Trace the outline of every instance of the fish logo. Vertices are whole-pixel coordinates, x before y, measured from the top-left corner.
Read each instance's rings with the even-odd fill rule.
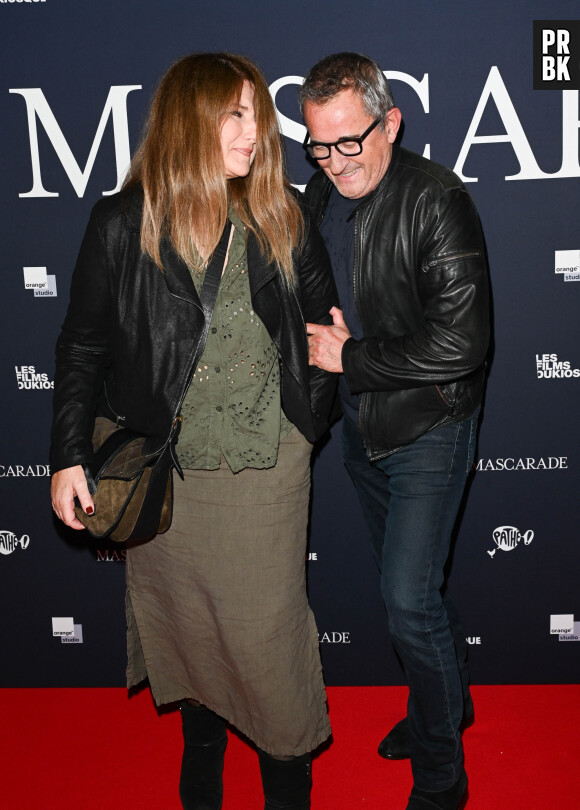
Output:
[[[487,552],[490,557],[493,558],[497,550],[510,551],[517,547],[523,539],[524,545],[529,545],[532,541],[534,537],[534,531],[528,530],[522,534],[516,527],[510,526],[502,526],[497,528],[491,533],[496,546],[493,550]]]
[[[29,545],[30,539],[28,535],[23,535],[19,540],[16,535],[10,531],[0,530],[0,554],[6,555],[11,554],[19,545],[22,549],[26,549]]]

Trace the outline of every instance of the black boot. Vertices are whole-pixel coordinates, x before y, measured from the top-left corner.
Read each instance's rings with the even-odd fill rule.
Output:
[[[411,741],[409,725],[407,716],[395,725],[382,741],[379,745],[378,750],[379,755],[387,759],[397,760],[410,758]],[[474,708],[472,699],[469,691],[464,701],[464,712],[460,730],[462,732],[474,723]]]
[[[311,757],[309,753],[289,760],[278,760],[258,748],[260,767],[265,798],[265,810],[310,810],[310,794],[312,782],[311,775]]]
[[[221,810],[223,798],[223,774],[224,754],[227,743],[227,735],[224,720],[204,706],[195,706],[185,700],[180,704],[184,745],[179,791],[184,810]]]

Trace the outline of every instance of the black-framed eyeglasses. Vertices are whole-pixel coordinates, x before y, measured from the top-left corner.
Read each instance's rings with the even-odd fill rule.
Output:
[[[313,141],[308,143],[310,137],[308,133],[302,145],[310,157],[318,161],[330,158],[332,146],[343,156],[355,156],[361,153],[363,149],[363,142],[376,126],[381,122],[382,118],[377,118],[365,131],[360,137],[344,137],[333,143],[325,143]]]

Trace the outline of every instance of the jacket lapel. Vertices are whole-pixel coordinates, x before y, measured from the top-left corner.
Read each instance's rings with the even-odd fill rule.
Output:
[[[201,309],[201,303],[187,265],[180,259],[173,248],[169,239],[165,237],[161,240],[160,249],[161,260],[164,269],[163,276],[169,291],[174,295],[195,305]],[[128,190],[125,197],[126,203],[127,229],[136,233],[139,240],[143,208],[143,190],[140,184]]]
[[[185,300],[201,309],[201,303],[190,273],[189,269],[185,263],[177,254],[171,245],[168,239],[164,238],[161,243],[160,248],[160,254],[164,270],[164,276],[165,282],[170,292],[178,298]]]
[[[251,231],[248,235],[247,246],[247,254],[249,279],[251,295],[253,301],[256,293],[277,276],[278,271],[273,263],[269,263],[260,250],[257,240],[254,234]]]
[[[290,372],[303,390],[309,390],[301,370],[300,358],[307,355],[306,335],[300,312],[300,308],[294,293],[288,292],[279,276],[279,271],[274,263],[269,263],[260,250],[254,235],[249,233],[247,250],[250,287],[253,306],[268,332],[277,349],[286,373]],[[270,283],[275,280],[279,283]]]

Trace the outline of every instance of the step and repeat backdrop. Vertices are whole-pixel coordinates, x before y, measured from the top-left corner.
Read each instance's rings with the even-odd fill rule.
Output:
[[[578,337],[580,290],[580,36],[577,0],[471,2],[412,0],[402,3],[253,0],[245,5],[229,0],[0,0],[2,63],[0,85],[2,274],[1,278],[0,583],[1,635],[0,686],[120,686],[125,682],[124,547],[98,543],[58,525],[50,509],[48,451],[56,337],[64,317],[74,261],[93,202],[119,188],[138,140],[149,100],[160,76],[175,59],[192,51],[230,50],[248,55],[263,68],[279,113],[292,183],[303,187],[312,171],[300,146],[305,133],[295,97],[308,68],[325,54],[351,49],[372,55],[385,70],[404,119],[403,145],[450,167],[463,178],[478,207],[486,236],[493,289],[494,345],[477,457],[456,543],[450,582],[464,619],[474,683],[556,683],[576,681],[580,669],[580,545],[578,536],[580,344]],[[315,457],[308,571],[310,598],[317,617],[328,685],[385,685],[405,682],[386,633],[386,617],[359,505],[340,456],[339,427],[335,427]]]

